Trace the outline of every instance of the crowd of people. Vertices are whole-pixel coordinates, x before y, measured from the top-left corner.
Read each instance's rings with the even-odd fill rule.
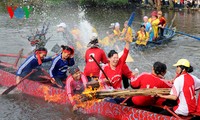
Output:
[[[99,40],[96,32],[94,32],[87,46],[86,52],[84,53],[85,65],[83,72],[80,69],[77,64],[77,61],[73,58],[78,54],[74,54],[78,51],[78,49],[75,43],[71,43],[68,45],[61,45],[62,50],[58,55],[51,57],[46,57],[47,53],[46,49],[42,47],[35,50],[33,55],[27,58],[24,62],[19,68],[16,75],[16,82],[19,83],[21,79],[29,73],[34,69],[38,69],[37,73],[41,74],[39,67],[45,62],[51,61],[51,65],[49,69],[50,80],[53,86],[61,89],[65,89],[68,97],[72,105],[74,110],[78,109],[76,102],[73,98],[74,94],[79,94],[84,91],[87,86],[86,84],[94,79],[98,80],[101,87],[106,90],[111,89],[128,89],[153,88],[171,88],[170,95],[164,95],[158,94],[155,96],[137,96],[131,97],[129,101],[131,105],[138,106],[147,106],[156,104],[161,98],[162,100],[161,105],[164,105],[166,98],[177,102],[172,109],[176,114],[186,116],[195,111],[197,106],[196,97],[195,91],[200,88],[200,79],[191,74],[193,68],[190,63],[187,59],[180,59],[177,63],[172,66],[176,66],[176,77],[172,80],[165,80],[165,75],[167,71],[167,66],[163,63],[156,60],[152,67],[152,72],[147,73],[145,72],[138,75],[138,72],[133,72],[126,63],[126,61],[130,48],[130,44],[133,40],[132,29],[127,25],[129,21],[125,21],[124,25],[124,29],[120,32],[120,24],[118,23],[113,24],[109,27],[112,29],[108,32],[108,36],[102,40]],[[135,43],[145,45],[149,38],[153,40],[158,37],[158,28],[160,28],[160,35],[162,35],[163,29],[166,23],[165,19],[162,17],[162,11],[157,11],[159,12],[153,11],[149,20],[147,16],[144,17],[144,24],[142,24],[140,29],[137,33],[136,37],[139,39]],[[120,42],[124,43],[124,48],[122,56],[119,56],[116,50],[119,46],[113,42],[109,42],[108,40],[117,38]],[[120,103],[125,100],[122,98],[106,98],[105,101],[117,103]],[[117,46],[110,45],[108,49],[110,49],[107,55],[103,48],[101,48],[100,44],[112,44]],[[32,74],[28,79],[36,80],[37,74]],[[73,36],[79,40],[77,31],[73,31]],[[163,114],[168,114],[166,111],[162,111]],[[58,31],[63,31],[60,27]],[[70,45],[76,46],[75,48]],[[73,42],[72,40],[67,42]],[[151,32],[153,33],[151,37]],[[129,80],[129,82],[125,81]]]

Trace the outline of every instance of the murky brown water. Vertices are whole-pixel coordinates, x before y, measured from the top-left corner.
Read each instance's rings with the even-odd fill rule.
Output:
[[[43,12],[39,12],[42,14],[33,14],[29,19],[23,20],[14,19],[10,19],[7,13],[1,12],[0,15],[0,53],[16,53],[22,48],[24,48],[24,53],[25,55],[31,51],[31,48],[26,38],[24,38],[32,33],[30,32],[35,32],[37,28],[41,29],[43,22],[50,22],[50,27],[47,36],[52,36],[47,45],[50,51],[51,47],[56,43],[63,42],[60,34],[56,32],[56,25],[62,22],[66,22],[69,28],[72,28],[75,24],[83,29],[91,25],[95,26],[99,34],[100,39],[104,37],[110,23],[114,22],[118,22],[122,25],[124,21],[128,19],[132,11],[135,11],[136,15],[134,21],[138,22],[141,21],[144,15],[149,15],[152,10],[146,10],[137,8],[133,8],[128,10],[124,9],[109,9],[95,8],[86,10],[83,12],[80,8],[76,6],[63,3],[55,7],[51,6],[52,7],[43,8]],[[21,120],[21,119],[25,120],[34,119],[34,120],[47,119],[55,120],[56,119],[60,120],[69,119],[108,119],[98,116],[99,115],[94,116],[76,115],[71,112],[71,108],[66,105],[60,105],[52,103],[47,103],[40,99],[22,94],[23,93],[14,92],[6,96],[0,96],[0,119],[4,120],[8,120],[12,119]],[[133,51],[132,49],[131,55],[134,59],[134,63],[128,63],[130,68],[132,69],[138,68],[140,72],[146,71],[147,72],[151,72],[152,64],[156,61],[160,61],[166,63],[168,68],[168,71],[166,75],[166,78],[170,79],[174,78],[175,68],[171,66],[180,58],[185,58],[189,59],[192,65],[195,69],[194,74],[200,77],[200,65],[199,61],[200,57],[200,42],[192,38],[181,35],[177,35],[171,42],[155,49],[151,49],[143,52]],[[173,25],[176,26],[177,30],[200,37],[200,11],[190,11],[184,10],[182,11],[164,11],[164,14],[170,24],[173,17],[176,12],[176,18]],[[137,31],[139,28],[139,24],[135,23],[134,22],[133,27],[134,31]],[[85,33],[86,38],[83,39],[84,43],[88,43],[88,33]],[[0,91],[2,91],[6,88],[0,86]]]

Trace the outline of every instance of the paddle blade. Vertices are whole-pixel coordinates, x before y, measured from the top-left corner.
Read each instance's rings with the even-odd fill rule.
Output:
[[[132,12],[132,13],[128,21],[128,26],[130,27],[133,21],[135,16],[135,12]]]
[[[2,95],[6,95],[11,91],[17,87],[17,85],[12,85],[12,86],[5,90],[2,94]]]

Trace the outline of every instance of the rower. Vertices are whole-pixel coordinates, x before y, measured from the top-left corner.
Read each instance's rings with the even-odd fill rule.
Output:
[[[146,46],[147,43],[149,39],[149,33],[145,31],[145,25],[141,25],[140,29],[137,33],[135,37],[136,38],[137,38],[136,42],[136,46]]]
[[[74,57],[74,50],[73,48],[68,46],[63,45],[61,46],[62,48],[62,53],[60,54],[56,57],[54,59],[51,65],[49,72],[52,79],[51,80],[52,83],[56,85],[56,86],[60,88],[64,88],[65,85],[64,85],[62,81],[65,81],[67,77],[67,72],[68,66],[73,66],[75,64]]]
[[[37,69],[40,70],[39,68],[42,64],[44,62],[48,62],[52,60],[52,57],[45,58],[47,54],[47,49],[42,47],[41,47],[37,49],[36,49],[33,55],[29,56],[24,62],[18,69],[16,75],[17,76],[16,79],[16,83],[19,83],[22,77],[23,77],[30,73],[33,69]],[[34,73],[30,75],[29,79],[34,80],[35,80],[37,76],[36,74],[41,73],[41,70],[39,73],[39,71],[36,73]]]
[[[174,80],[174,83],[170,93],[170,95],[164,95],[158,94],[159,97],[171,100],[178,101],[177,103],[178,103],[177,105],[173,106],[174,107],[170,109],[176,113],[176,114],[184,116],[188,116],[190,113],[194,113],[196,110],[197,104],[196,106],[195,90],[199,89],[200,87],[200,79],[199,79],[195,76],[189,73],[193,72],[193,68],[190,64],[190,62],[186,59],[179,59],[177,63],[172,66],[175,66],[176,68],[176,73],[178,77]],[[167,111],[165,110],[160,113],[167,115],[172,115]]]
[[[156,40],[158,37],[158,24],[160,23],[160,19],[159,21],[157,14],[157,11],[153,11],[151,14],[151,19],[150,17],[148,21],[152,24],[151,25],[154,33],[153,41],[157,41]]]
[[[100,70],[98,66],[95,62],[91,57],[91,55],[97,60],[98,64],[102,63],[106,64],[108,61],[108,60],[105,53],[103,49],[101,49],[98,43],[98,37],[96,33],[92,33],[92,37],[90,38],[90,42],[89,42],[87,47],[89,48],[86,51],[85,56],[85,60],[86,64],[84,69],[84,73],[87,77],[90,82],[93,78],[99,79],[97,78],[99,78],[99,74]]]
[[[145,72],[140,74],[137,78],[131,79],[131,84],[132,88],[170,88],[172,85],[165,80],[164,81],[164,76],[166,73],[167,68],[165,64],[158,61],[154,63],[152,69],[152,73],[147,73]],[[132,98],[132,103],[137,106],[147,106],[155,104],[157,100],[157,98],[153,96],[135,96],[133,97]]]
[[[159,37],[163,37],[164,35],[164,29],[166,26],[166,20],[164,16],[162,15],[162,11],[158,11],[158,18],[160,21],[159,25],[158,26],[160,35],[159,33]]]
[[[67,92],[67,95],[73,107],[73,111],[78,109],[78,106],[75,104],[77,104],[75,100],[73,98],[74,95],[77,94],[81,94],[84,90],[86,87],[86,85],[88,81],[85,75],[82,73],[77,65],[75,65],[71,67],[70,66],[69,71],[70,75],[67,77],[66,82],[66,86],[65,88]]]

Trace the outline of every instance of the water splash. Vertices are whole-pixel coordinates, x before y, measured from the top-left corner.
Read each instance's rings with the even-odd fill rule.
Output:
[[[79,28],[81,32],[81,40],[84,45],[87,45],[89,43],[91,34],[92,34],[92,30],[93,28],[91,24],[86,20],[85,15],[85,10],[80,7],[79,8],[79,14],[78,15],[80,20],[79,27]]]

